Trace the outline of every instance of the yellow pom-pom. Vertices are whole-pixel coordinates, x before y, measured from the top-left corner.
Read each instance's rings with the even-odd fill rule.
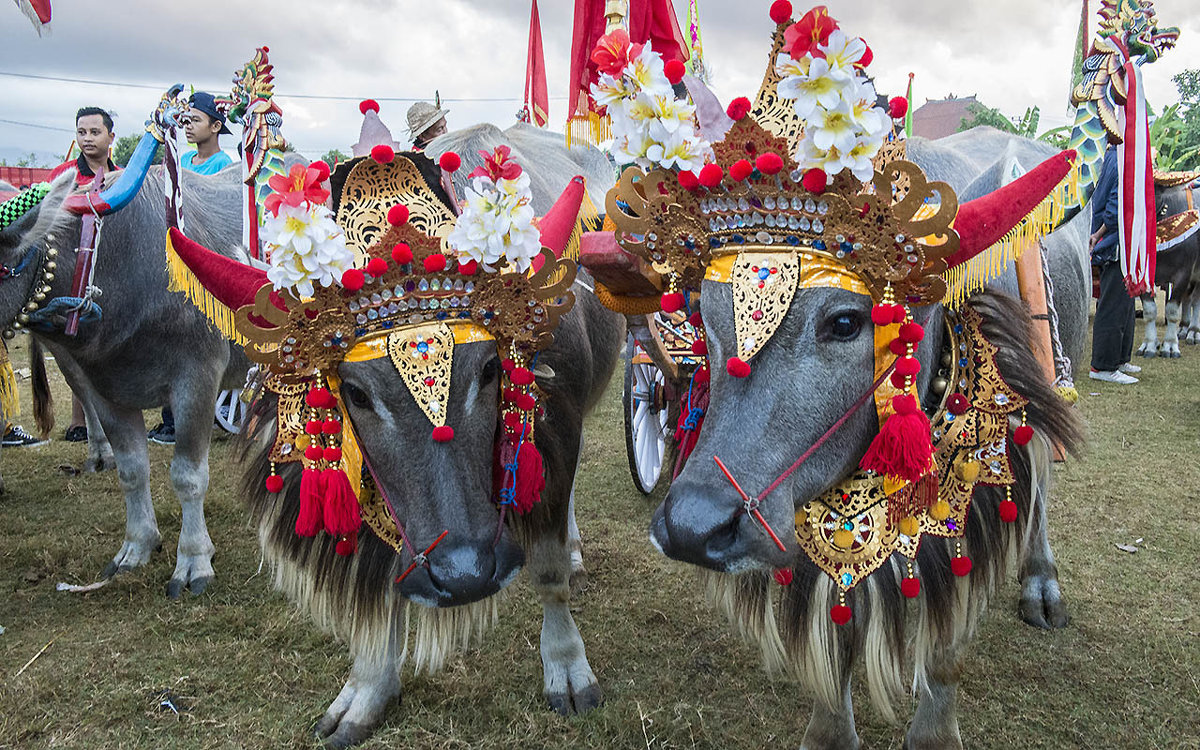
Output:
[[[979,462],[972,460],[965,460],[957,463],[955,467],[955,473],[961,481],[968,484],[972,484],[977,480],[981,468]]]
[[[916,536],[920,528],[918,519],[914,517],[910,516],[900,520],[898,524],[898,532],[906,536],[912,537]]]
[[[1072,386],[1058,386],[1056,389],[1059,395],[1066,401],[1071,404],[1076,404],[1079,400],[1079,394],[1076,388]]]
[[[928,510],[930,517],[937,521],[944,521],[949,517],[951,510],[950,505],[944,501],[938,501]]]
[[[849,549],[854,544],[854,534],[850,531],[843,529],[839,529],[834,532],[833,539],[834,545],[842,549]]]

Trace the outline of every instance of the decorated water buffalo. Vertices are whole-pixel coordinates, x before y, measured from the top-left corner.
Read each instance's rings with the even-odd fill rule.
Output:
[[[1155,174],[1157,217],[1157,251],[1155,286],[1168,292],[1165,314],[1166,328],[1160,344],[1157,327],[1157,304],[1153,294],[1141,295],[1144,318],[1143,340],[1137,352],[1145,357],[1159,356],[1173,358],[1181,357],[1179,345],[1181,336],[1190,344],[1200,343],[1200,321],[1196,318],[1200,303],[1200,233],[1200,210],[1196,209],[1197,182],[1200,178],[1200,172]]]
[[[275,584],[322,627],[347,641],[355,661],[348,680],[314,730],[322,741],[337,747],[360,743],[379,725],[390,702],[400,694],[400,669],[437,670],[450,653],[479,638],[496,615],[496,595],[525,567],[543,606],[542,654],[545,696],[563,714],[586,712],[603,699],[568,606],[571,563],[568,547],[570,504],[582,440],[582,419],[599,398],[615,365],[624,330],[621,319],[598,305],[566,251],[577,241],[585,178],[562,178],[568,187],[535,226],[530,173],[537,170],[538,153],[523,167],[487,127],[458,134],[458,143],[492,146],[467,159],[448,149],[437,160],[380,146],[328,173],[319,166],[295,169],[268,199],[264,238],[269,266],[266,271],[231,262],[172,232],[169,253],[175,284],[231,338],[242,343],[260,369],[261,389],[246,426],[246,491],[262,550],[275,571]],[[471,176],[463,206],[444,188],[464,168]]]
[[[1004,269],[1003,240],[1046,205],[1072,170],[1073,152],[1052,156],[998,190],[962,204],[949,184],[930,178],[908,155],[908,144],[891,134],[902,102],[881,109],[864,69],[871,63],[866,44],[844,33],[822,7],[793,22],[789,2],[775,2],[770,13],[777,25],[767,73],[756,103],[736,99],[722,116],[689,127],[690,105],[663,103],[646,115],[639,102],[663,95],[682,72],[614,35],[600,43],[601,76],[592,93],[610,107],[617,158],[632,163],[605,202],[619,244],[663,278],[663,310],[688,309],[703,338],[692,351],[707,358],[708,407],[691,456],[652,519],[651,540],[664,554],[708,570],[708,591],[746,635],[761,643],[768,665],[800,678],[819,698],[801,746],[812,749],[858,746],[850,698],[850,666],[862,659],[872,700],[889,716],[905,681],[907,644],[919,705],[907,738],[909,747],[960,747],[954,696],[965,650],[984,606],[1010,561],[1020,563],[1022,578],[1035,583],[1039,618],[1065,623],[1050,549],[1029,540],[1043,538],[1052,443],[1073,449],[1080,439],[1080,423],[1033,358],[1032,320],[1021,302],[985,288]]]

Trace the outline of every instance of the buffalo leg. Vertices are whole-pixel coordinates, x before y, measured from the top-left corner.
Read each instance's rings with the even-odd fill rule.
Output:
[[[1154,293],[1141,296],[1144,328],[1143,341],[1136,352],[1143,357],[1155,357],[1158,353],[1157,314],[1157,306]]]
[[[812,714],[801,743],[801,750],[858,750],[861,744],[855,728],[849,667],[845,664],[841,680],[841,705],[835,708],[828,706],[821,700],[815,701]]]
[[[957,694],[958,668],[939,665],[928,669],[926,682],[918,691],[918,705],[905,740],[904,750],[963,750],[957,719]]]
[[[551,530],[533,539],[526,551],[529,579],[543,604],[543,623],[540,645],[544,674],[544,695],[553,709],[563,715],[581,714],[603,703],[602,692],[587,660],[583,640],[569,610],[571,558],[562,528],[559,534]]]
[[[117,464],[113,451],[90,396],[77,394],[83,406],[87,431],[87,456],[82,469],[85,473],[101,472],[116,468]]]
[[[1178,337],[1182,310],[1180,295],[1176,293],[1167,301],[1165,314],[1166,320],[1166,326],[1163,343],[1159,351],[1159,357],[1177,358],[1181,356]]]
[[[327,746],[339,748],[349,747],[365,741],[382,723],[390,702],[402,694],[398,667],[397,630],[398,626],[394,617],[389,619],[389,633],[382,653],[357,653],[349,677],[344,687],[314,728],[315,735]]]
[[[218,376],[214,374],[207,382],[199,378],[180,384],[179,397],[172,397],[172,408],[176,416],[176,439],[170,471],[173,488],[181,507],[181,525],[177,554],[177,565],[167,588],[168,597],[177,598],[185,586],[194,594],[200,594],[211,581],[214,574],[212,559],[215,549],[207,529],[204,514],[204,503],[209,481],[208,459]]]
[[[1050,477],[1050,449],[1043,438],[1029,444],[1032,478],[1032,492],[1026,537],[1019,574],[1022,591],[1019,609],[1021,619],[1029,625],[1046,629],[1063,628],[1068,624],[1069,618],[1058,580],[1058,572],[1048,535],[1047,501]]]
[[[570,577],[570,588],[575,591],[587,581],[587,572],[583,561],[581,535],[576,519],[575,506],[575,487],[573,483],[571,490],[568,511],[568,540],[571,570]],[[578,470],[582,455],[583,442],[581,437],[581,446],[576,465],[575,477],[578,477]]]

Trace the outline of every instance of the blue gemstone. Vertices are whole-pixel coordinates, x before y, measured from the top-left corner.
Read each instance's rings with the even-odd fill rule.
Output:
[[[394,327],[395,322],[391,320],[387,320],[382,322],[382,329],[390,329]]]
[[[967,366],[968,362],[968,358],[960,358],[958,362],[959,366],[963,367]]]
[[[424,341],[417,343],[417,347],[418,352],[422,353],[426,353],[429,348],[428,343]]]
[[[947,412],[945,415],[945,420],[948,422],[952,422],[954,421],[956,417],[953,413]]]
[[[960,334],[964,331],[964,326],[961,324],[956,324],[953,328],[954,332]]]
[[[761,281],[767,279],[770,275],[770,270],[767,268],[760,268],[758,272],[758,277]]]
[[[358,328],[356,329],[355,330],[355,335],[356,337],[360,337],[364,335],[367,331],[367,329],[363,328]]]
[[[471,314],[468,311],[464,311],[459,313],[458,317],[462,319],[469,319]]]
[[[847,531],[854,531],[854,524],[850,521],[845,521],[843,524],[843,529]]]
[[[439,311],[435,316],[437,320],[444,320],[448,317],[448,313],[445,311]]]
[[[718,237],[710,237],[709,241],[710,249],[716,249],[721,247],[721,243]]]
[[[746,240],[744,236],[740,234],[733,234],[729,239],[736,244],[744,244]]]
[[[841,579],[843,586],[848,587],[853,583],[853,575],[847,572],[842,574]]]
[[[691,240],[685,240],[684,245],[686,249],[691,250],[695,250],[695,243]]]
[[[812,244],[815,249],[823,251],[826,250],[826,243],[822,240],[815,240]]]
[[[792,246],[797,246],[800,244],[800,240],[798,236],[794,235],[788,235],[786,238],[786,242]]]
[[[491,311],[486,311],[484,314],[484,318],[487,320],[491,320],[494,316],[494,313]]]

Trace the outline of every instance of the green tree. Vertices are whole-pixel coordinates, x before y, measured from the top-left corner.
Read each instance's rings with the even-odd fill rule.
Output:
[[[123,168],[127,166],[141,137],[140,133],[136,135],[132,134],[118,138],[114,145],[112,158],[115,164]],[[158,160],[160,153],[161,143],[156,148],[154,160]]]
[[[1009,117],[997,109],[988,107],[978,102],[967,106],[970,117],[964,117],[960,122],[959,132],[980,126],[988,126],[1026,138],[1041,140],[1061,148],[1065,148],[1069,139],[1070,125],[1048,130],[1038,136],[1038,128],[1040,121],[1040,108],[1036,106],[1029,108],[1021,117]]]
[[[347,161],[350,157],[339,150],[335,148],[330,150],[323,156],[321,160],[331,167],[332,167],[341,162]]]
[[[1186,171],[1200,168],[1200,69],[1185,70],[1173,77],[1179,96],[1179,101],[1165,108],[1151,126],[1150,133],[1151,144],[1157,151],[1156,167],[1165,171]]]

